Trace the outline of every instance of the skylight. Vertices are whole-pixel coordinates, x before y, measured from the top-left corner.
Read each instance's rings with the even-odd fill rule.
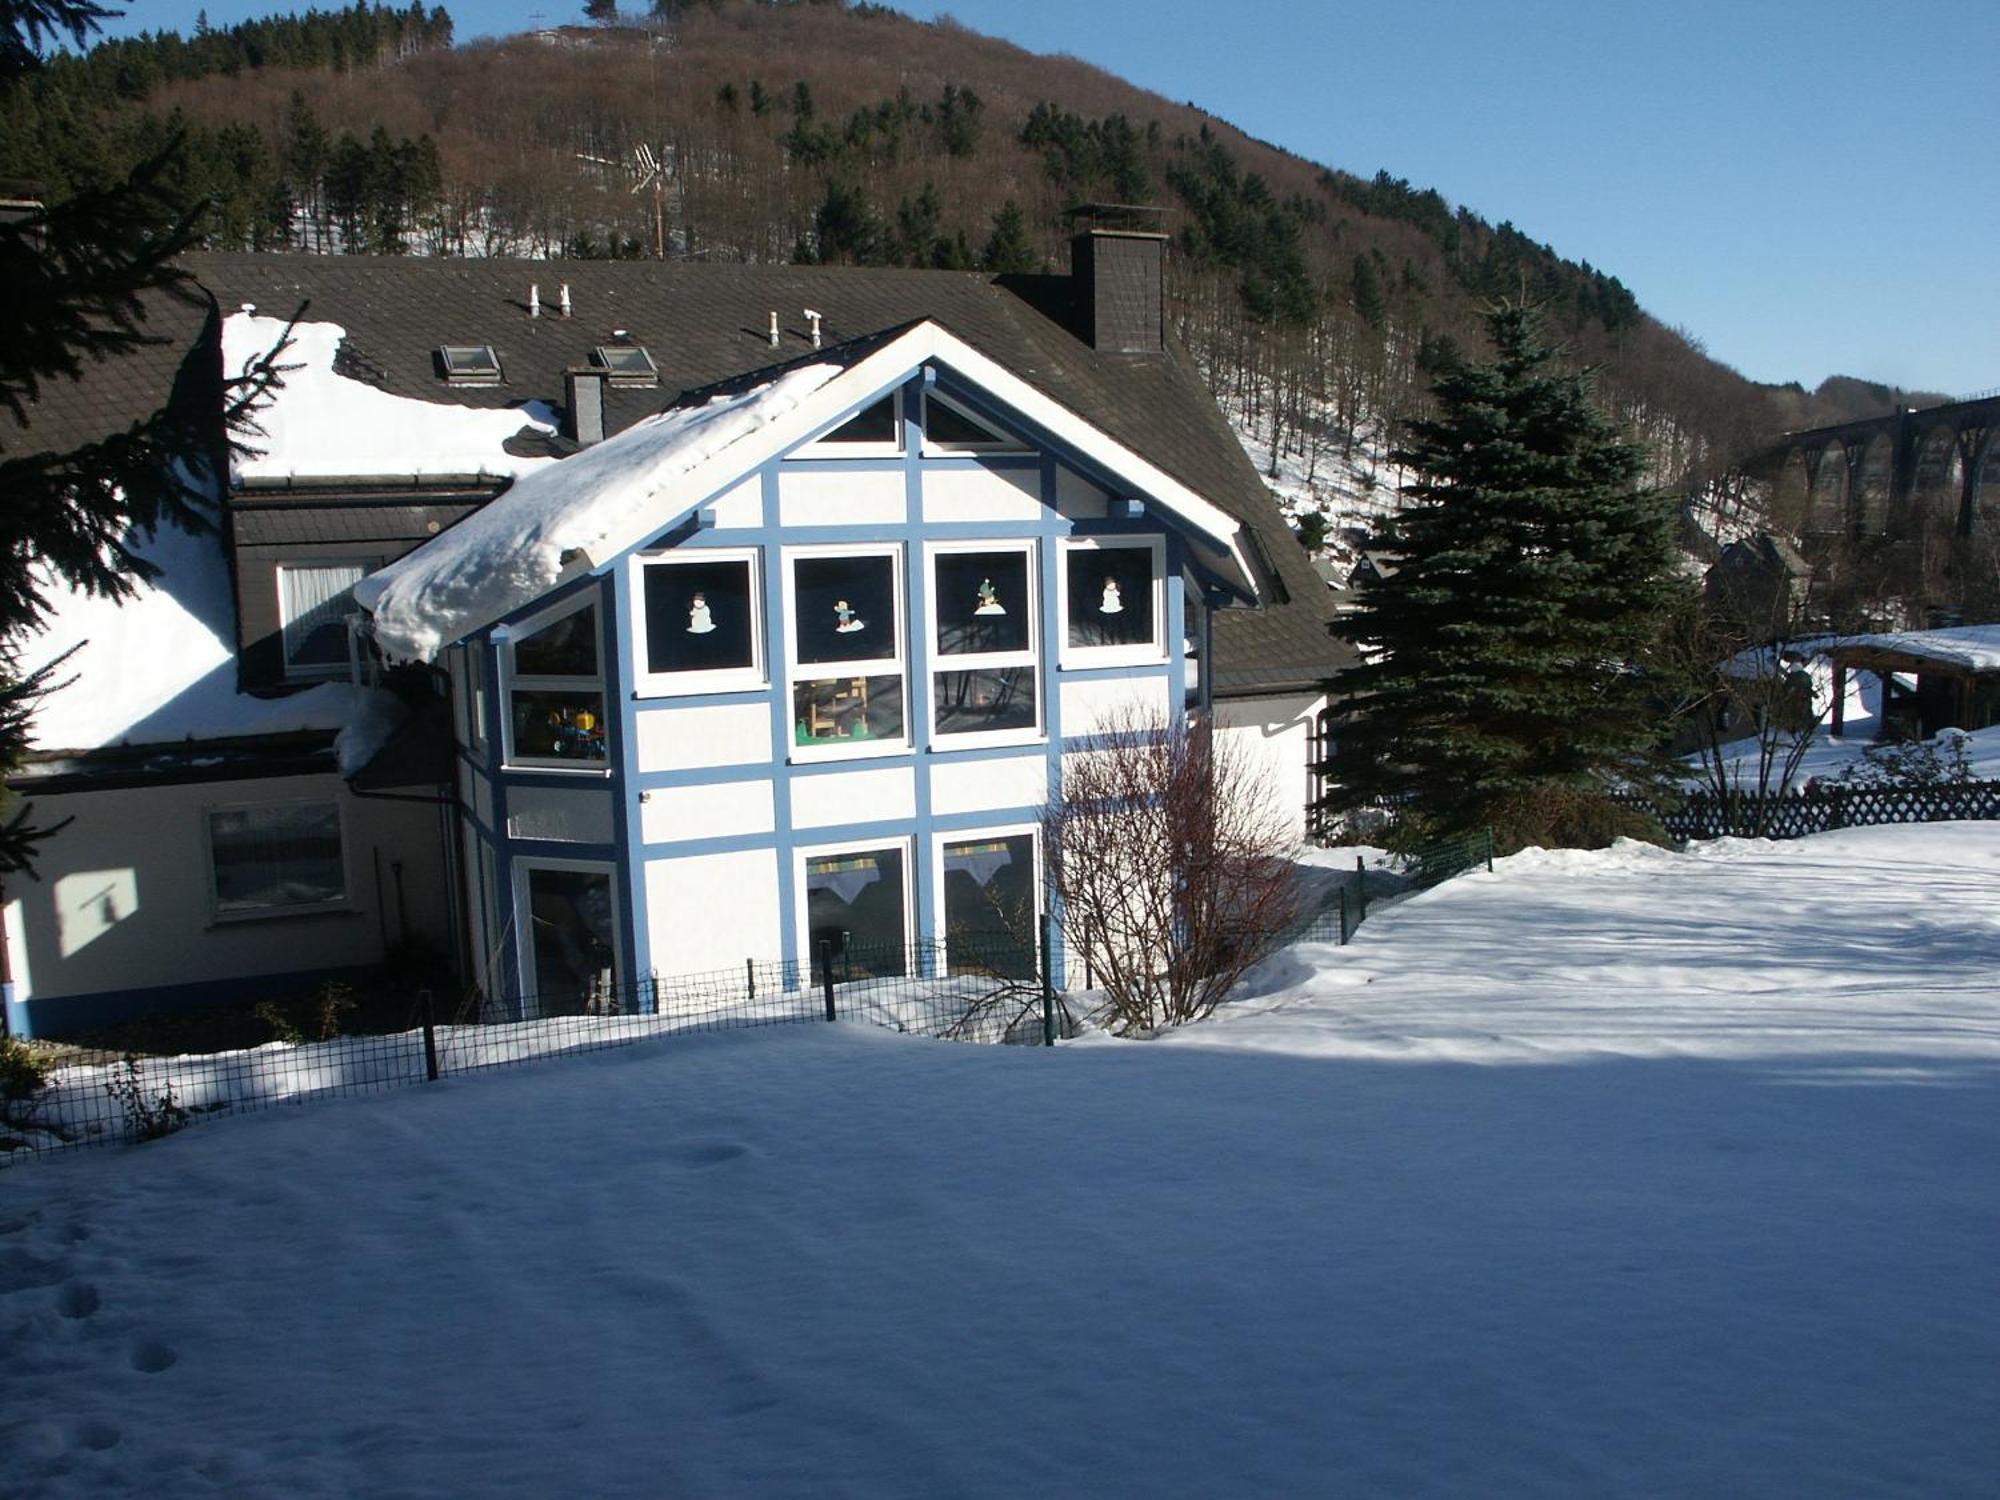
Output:
[[[657,386],[659,382],[658,370],[648,350],[642,346],[627,344],[598,346],[593,352],[595,362],[608,372],[610,383],[615,386]]]
[[[445,379],[454,385],[496,385],[502,382],[502,368],[497,354],[491,345],[445,345],[437,349],[437,357]]]

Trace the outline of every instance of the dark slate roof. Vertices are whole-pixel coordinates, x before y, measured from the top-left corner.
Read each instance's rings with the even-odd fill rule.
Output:
[[[1223,610],[1216,621],[1216,689],[1223,695],[1315,685],[1345,664],[1345,648],[1326,634],[1328,594],[1184,352],[1147,356],[1099,354],[1071,331],[1069,277],[994,277],[974,273],[689,263],[476,260],[201,254],[186,263],[225,315],[249,302],[263,315],[334,322],[344,328],[343,372],[405,397],[496,409],[533,400],[561,404],[564,369],[587,364],[593,347],[612,342],[616,329],[648,349],[661,374],[658,388],[607,387],[606,431],[621,429],[695,391],[812,354],[806,307],[820,311],[825,344],[847,343],[930,318],[1230,513],[1255,533],[1276,582],[1271,606]],[[493,344],[506,377],[499,386],[447,386],[437,373],[433,352],[442,344]],[[131,412],[148,410],[142,381],[111,399]],[[569,286],[573,317],[557,314],[558,288]],[[539,287],[543,316],[528,316],[529,286]],[[769,315],[780,320],[780,347],[768,343]]]
[[[86,361],[80,380],[44,380],[36,400],[27,405],[25,425],[0,407],[0,462],[45,453],[63,453],[110,437],[166,406],[178,391],[199,380],[212,397],[213,372],[204,361],[213,306],[199,287],[190,289],[191,300],[158,292],[144,299],[141,331],[152,341],[126,354],[96,362]]]

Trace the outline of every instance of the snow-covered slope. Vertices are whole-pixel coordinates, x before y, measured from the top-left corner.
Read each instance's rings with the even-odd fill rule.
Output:
[[[2000,1230],[1999,824],[1861,830],[1793,844],[1523,855],[1375,913],[1351,948],[1295,948],[1216,1021],[1160,1042],[974,1049],[825,1024],[663,1042],[527,1070],[211,1123],[157,1144],[12,1168],[0,1184],[0,1300],[12,1352],[0,1365],[0,1440],[13,1493],[64,1496],[1047,1495],[1986,1495],[2000,1466],[2000,1315],[1991,1254]]]

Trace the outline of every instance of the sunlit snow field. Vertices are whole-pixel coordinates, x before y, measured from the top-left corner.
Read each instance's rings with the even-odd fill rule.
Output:
[[[1091,1039],[1052,1050],[955,1046],[841,1024],[686,1038],[379,1096],[217,1121],[148,1147],[81,1153],[0,1172],[0,1493],[175,1496],[1990,1495],[2000,1464],[2000,824],[1864,829],[1788,844],[1523,855],[1374,913],[1350,948],[1299,947],[1273,961],[1217,1020],[1156,1044]]]

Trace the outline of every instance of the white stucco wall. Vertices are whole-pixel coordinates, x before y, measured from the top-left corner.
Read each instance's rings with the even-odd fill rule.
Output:
[[[1221,700],[1214,705],[1214,717],[1221,739],[1234,752],[1240,752],[1258,774],[1293,835],[1303,842],[1306,835],[1306,805],[1310,789],[1308,760],[1313,726],[1328,700],[1324,694]]]
[[[148,989],[376,963],[404,931],[451,952],[439,811],[434,806],[354,798],[331,773],[35,796],[38,820],[74,819],[45,844],[37,880],[8,882],[9,951],[19,999],[34,1000]],[[348,895],[340,910],[306,914],[217,917],[208,856],[206,812],[212,807],[334,800],[341,808]],[[401,863],[401,906],[394,867]]]
[[[662,976],[681,976],[741,968],[747,958],[765,962],[781,956],[778,862],[781,855],[774,848],[647,861],[644,875],[651,968]]]

